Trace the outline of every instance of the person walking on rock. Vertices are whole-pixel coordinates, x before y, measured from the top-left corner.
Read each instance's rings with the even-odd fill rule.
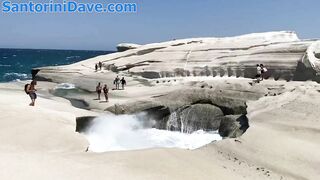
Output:
[[[124,90],[124,86],[126,85],[126,81],[123,76],[122,79],[120,81],[122,86],[122,90]]]
[[[96,88],[96,91],[98,95],[98,100],[100,100],[100,96],[102,91],[101,83],[99,82]]]
[[[98,61],[100,62],[98,63],[100,71],[102,70],[102,64],[103,66],[102,62]]]
[[[105,84],[103,88],[104,95],[106,100],[107,103],[108,101],[108,96],[109,90],[106,84]]]
[[[33,106],[35,106],[35,101],[37,98],[37,96],[36,91],[37,91],[35,87],[37,84],[38,83],[34,80],[32,80],[31,84],[26,84],[25,87],[25,92],[28,94],[31,99],[31,103],[28,105]]]

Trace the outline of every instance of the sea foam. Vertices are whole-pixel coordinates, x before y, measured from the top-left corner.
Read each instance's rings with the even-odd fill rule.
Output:
[[[13,81],[22,80],[26,80],[32,77],[30,76],[32,75],[30,75],[23,73],[6,73],[3,75],[3,79],[7,80],[8,81]]]
[[[55,88],[56,89],[68,89],[66,90],[71,89],[75,89],[76,88],[74,84],[68,83],[60,83],[62,84],[58,84]]]
[[[117,151],[132,150],[155,148],[174,148],[189,149],[191,150],[199,148],[214,141],[221,140],[221,136],[216,132],[206,132],[201,130],[188,134],[152,128],[155,122],[148,120],[142,120],[146,117],[140,118],[145,115],[138,114],[140,115],[111,115],[95,118],[85,134],[86,137],[89,142],[89,150],[95,152]]]

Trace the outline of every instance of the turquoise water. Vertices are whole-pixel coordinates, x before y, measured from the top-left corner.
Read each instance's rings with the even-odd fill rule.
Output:
[[[0,49],[0,82],[7,82],[17,80],[26,80],[31,79],[31,69],[38,67],[58,65],[65,65],[74,63],[83,60],[97,56],[112,53],[112,51],[95,51],[73,50],[51,50],[29,49]]]

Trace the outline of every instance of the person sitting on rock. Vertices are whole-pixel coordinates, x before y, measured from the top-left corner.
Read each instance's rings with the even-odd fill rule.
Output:
[[[103,90],[105,97],[107,103],[108,101],[108,94],[109,90],[106,84],[105,83]]]
[[[125,84],[126,86],[126,81],[123,76],[121,80],[120,80],[122,87],[123,91],[124,89]]]
[[[102,91],[101,83],[99,82],[96,88],[96,91],[98,95],[98,100],[100,100],[101,91]]]

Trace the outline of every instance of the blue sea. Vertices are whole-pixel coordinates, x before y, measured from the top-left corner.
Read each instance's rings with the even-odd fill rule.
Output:
[[[52,50],[30,49],[0,49],[0,82],[6,82],[18,80],[26,80],[31,79],[32,75],[31,74],[31,69],[33,68],[47,66],[65,65],[70,64],[90,58],[97,56],[106,54],[113,53],[112,51],[96,51],[74,50]]]

